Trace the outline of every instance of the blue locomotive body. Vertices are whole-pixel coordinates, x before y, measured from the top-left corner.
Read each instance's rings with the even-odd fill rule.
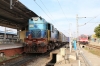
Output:
[[[47,22],[43,19],[41,19],[37,17],[36,18],[30,19],[29,20],[29,29],[28,27],[29,32],[28,31],[26,35],[27,37],[28,35],[28,33],[30,34],[31,32],[32,38],[45,38],[46,36],[46,26]]]
[[[55,29],[53,25],[49,23],[44,19],[40,17],[31,17],[33,18],[29,19],[29,23],[28,32],[26,32],[26,37],[24,41],[25,41],[25,45],[24,50],[26,53],[44,53],[48,51],[46,50],[51,50],[55,48],[56,47],[62,46],[61,45],[62,40],[60,39],[63,39],[64,42],[66,42],[66,40],[64,41],[64,40],[66,36],[62,34],[62,35],[60,35],[61,33],[56,29]],[[62,36],[62,38],[61,37]]]

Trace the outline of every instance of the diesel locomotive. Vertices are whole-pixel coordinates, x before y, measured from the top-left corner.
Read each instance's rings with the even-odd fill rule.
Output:
[[[26,33],[26,38],[24,40],[25,44],[24,42],[24,52],[29,53],[44,53],[50,50],[55,49],[55,48],[65,44],[68,43],[68,37],[67,37],[62,33],[55,28],[54,28],[53,24],[52,24],[48,22],[44,19],[40,17],[32,17],[31,19],[30,17],[28,24],[29,22],[28,27],[28,31]]]

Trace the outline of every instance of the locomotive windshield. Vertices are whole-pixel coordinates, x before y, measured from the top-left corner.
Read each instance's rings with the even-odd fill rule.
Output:
[[[29,31],[31,34],[33,39],[34,38],[42,38],[46,37],[46,23],[42,21],[44,21],[45,20],[41,20],[41,19],[37,17],[38,18],[35,18],[29,19]]]
[[[85,35],[81,35],[81,38],[87,38],[87,36]]]
[[[41,23],[33,23],[35,24],[31,23],[33,24],[29,24],[29,30],[38,29],[43,29],[41,30],[45,29],[46,25],[45,27],[45,24]]]

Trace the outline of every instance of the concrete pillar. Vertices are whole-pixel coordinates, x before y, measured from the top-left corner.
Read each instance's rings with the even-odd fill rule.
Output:
[[[60,51],[60,55],[65,56],[66,53],[65,52],[66,48],[61,48]]]

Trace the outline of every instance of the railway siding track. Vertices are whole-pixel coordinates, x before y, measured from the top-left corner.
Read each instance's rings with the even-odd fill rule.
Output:
[[[90,52],[95,55],[100,56],[100,46],[92,45],[86,45],[85,49],[89,51]]]
[[[85,46],[87,47],[96,49],[100,49],[100,46],[92,45],[88,44],[88,45]]]
[[[42,54],[28,54],[18,57],[11,59],[5,61],[0,63],[0,66],[27,66],[28,63],[36,61],[38,58],[45,57],[49,55],[50,51],[49,52]]]
[[[25,64],[33,60],[34,58],[34,60],[39,57],[36,55],[25,55],[11,59],[5,61],[0,63],[0,66],[26,66],[23,64]]]
[[[11,63],[13,61],[17,61],[19,59],[23,58],[23,56],[19,56],[19,57],[14,58],[1,62],[0,61],[0,66],[3,66],[7,64],[7,63]]]

